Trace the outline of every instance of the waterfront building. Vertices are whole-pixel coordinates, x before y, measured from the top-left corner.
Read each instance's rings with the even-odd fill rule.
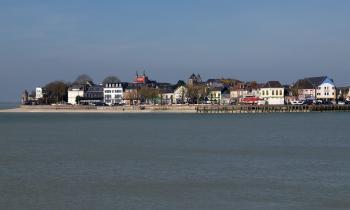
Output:
[[[231,88],[230,93],[230,97],[234,99],[238,99],[243,98],[247,96],[249,91],[248,90],[248,89],[244,82],[240,82],[238,83]]]
[[[174,91],[174,103],[178,104],[182,104],[187,102],[188,100],[188,96],[187,98],[188,92],[188,88],[184,86],[181,86],[177,87]]]
[[[320,100],[324,100],[331,101],[336,99],[336,88],[333,80],[326,76],[323,76],[319,77],[311,77],[302,79],[297,81],[294,86],[294,89],[297,90],[297,93],[299,100],[303,100],[307,99],[316,100],[314,99]]]
[[[217,87],[213,87],[215,88],[211,88],[207,97],[208,98],[208,102],[212,104],[221,104],[222,100],[222,96],[223,88]]]
[[[108,105],[122,104],[123,102],[123,87],[121,83],[106,83],[103,89],[103,97],[104,103],[106,103]]]
[[[285,102],[286,104],[290,104],[294,101],[298,101],[298,97],[297,95],[293,93],[293,85],[284,85],[284,92]]]
[[[269,81],[261,88],[259,94],[260,94],[260,98],[264,99],[265,103],[265,104],[274,105],[282,105],[285,103],[284,96],[284,88],[279,81]]]
[[[37,87],[35,91],[35,99],[38,100],[43,98],[43,89],[41,87]]]
[[[336,88],[333,80],[327,77],[321,82],[321,84],[317,86],[316,95],[316,99],[321,100],[323,100],[332,101],[336,99]]]
[[[303,100],[315,100],[316,98],[316,88],[308,78],[299,80],[294,84],[292,89],[295,91],[298,98],[298,100],[302,101]]]
[[[84,93],[83,99],[80,101],[81,103],[94,104],[102,103],[104,99],[104,86],[102,85],[94,85],[90,87],[88,87],[88,88]]]
[[[170,86],[168,87],[164,87],[159,89],[160,95],[159,93],[159,97],[161,98],[161,103],[164,104],[172,104],[177,102],[174,99],[174,86]]]
[[[239,82],[230,89],[230,95],[231,99],[239,102],[243,102],[241,101],[246,98],[252,99],[250,98],[257,98],[261,95],[259,93],[260,88],[264,86],[264,84],[258,84],[257,82],[253,81],[252,82],[248,82],[244,83],[245,82]],[[247,100],[250,101],[252,100]]]
[[[123,103],[127,105],[136,105],[140,103],[140,97],[138,88],[135,87],[131,85],[127,85],[124,89],[123,96]]]
[[[74,105],[78,104],[80,99],[84,97],[84,93],[85,91],[83,86],[79,85],[74,85],[68,89],[68,103]]]

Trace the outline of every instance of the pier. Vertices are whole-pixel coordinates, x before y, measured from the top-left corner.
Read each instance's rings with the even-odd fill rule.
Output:
[[[211,113],[215,114],[220,113],[272,113],[276,112],[279,113],[290,112],[288,113],[297,112],[350,112],[350,105],[226,105],[228,106],[222,105],[200,105],[196,107],[196,113]]]

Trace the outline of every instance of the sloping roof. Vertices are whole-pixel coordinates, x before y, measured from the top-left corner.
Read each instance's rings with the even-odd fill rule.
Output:
[[[327,76],[322,76],[318,77],[313,77],[305,78],[305,80],[309,81],[313,86],[315,88],[321,85],[327,78]]]
[[[297,81],[293,86],[294,88],[301,89],[315,89],[314,85],[312,84],[310,80],[306,79],[301,79]]]
[[[88,87],[87,91],[89,92],[92,91],[102,91],[103,93],[103,90],[104,86],[102,85],[93,85],[95,86]]]
[[[283,87],[279,81],[268,81],[264,86],[264,88],[283,88]]]

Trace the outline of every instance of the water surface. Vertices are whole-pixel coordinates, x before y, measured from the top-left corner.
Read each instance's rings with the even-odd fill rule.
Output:
[[[350,148],[349,127],[350,113],[300,113],[220,115],[174,114],[71,114],[0,113],[0,209],[254,209],[280,210],[285,209],[313,209],[317,210],[342,209],[350,209]]]
[[[19,103],[15,102],[0,102],[0,110],[4,109],[8,109],[15,108],[19,106]]]

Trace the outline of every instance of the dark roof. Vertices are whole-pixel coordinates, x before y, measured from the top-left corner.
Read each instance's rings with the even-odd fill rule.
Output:
[[[264,86],[264,88],[283,88],[283,87],[279,81],[268,81]]]
[[[87,90],[88,92],[93,91],[102,91],[103,93],[103,90],[104,86],[102,85],[96,85],[89,87]]]
[[[311,82],[310,80],[306,79],[303,79],[299,80],[295,83],[293,87],[299,89],[313,89],[315,88]]]
[[[320,77],[313,77],[305,78],[305,80],[309,81],[312,85],[314,88],[315,88],[322,84],[327,78],[327,76],[322,76]]]

